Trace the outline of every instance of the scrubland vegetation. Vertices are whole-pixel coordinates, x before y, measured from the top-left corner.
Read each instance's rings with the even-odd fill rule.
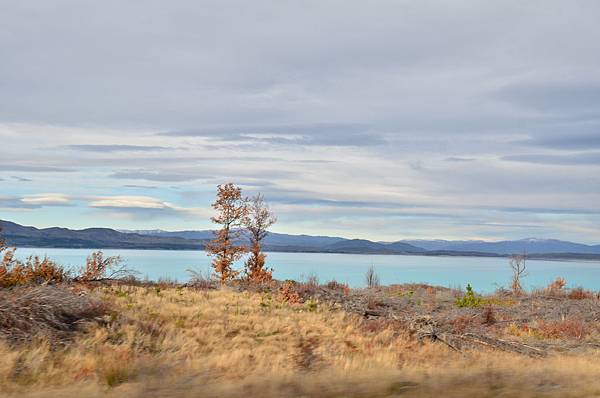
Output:
[[[176,397],[399,397],[588,397],[600,395],[600,295],[580,288],[568,288],[567,281],[558,278],[546,288],[531,292],[523,290],[521,279],[527,275],[526,257],[513,257],[507,270],[508,289],[500,288],[493,294],[480,296],[470,284],[463,290],[417,284],[382,286],[373,267],[365,276],[365,288],[353,289],[336,281],[320,283],[315,275],[300,281],[276,281],[259,244],[274,220],[260,195],[247,201],[233,185],[219,186],[219,198],[213,207],[220,213],[212,220],[222,226],[209,246],[213,259],[214,274],[192,273],[188,283],[138,281],[117,258],[94,252],[79,270],[66,270],[45,257],[17,261],[14,250],[0,244],[0,396],[63,397],[149,397],[153,396]],[[245,248],[236,237],[241,225],[251,231],[250,248]],[[249,252],[244,270],[233,270],[233,260]]]
[[[559,295],[555,298],[582,318],[510,320],[546,301],[542,296],[486,297],[483,306],[459,307],[454,301],[463,293],[421,285],[407,285],[355,290],[333,282],[321,285],[305,282],[273,283],[268,290],[235,283],[229,286],[210,281],[200,285],[100,283],[21,286],[0,291],[0,395],[5,396],[90,396],[141,397],[151,396],[194,397],[253,396],[271,397],[292,396],[338,397],[449,396],[473,397],[492,396],[585,397],[600,394],[597,321],[585,318],[587,308],[598,310],[597,298],[574,299]],[[442,334],[466,335],[470,332],[495,338],[459,348],[441,342]],[[492,345],[498,335],[505,341],[532,347],[532,352]],[[403,311],[394,309],[401,302]]]

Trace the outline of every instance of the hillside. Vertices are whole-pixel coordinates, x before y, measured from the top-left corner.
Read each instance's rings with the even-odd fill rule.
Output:
[[[0,225],[2,229],[2,234],[9,244],[20,247],[42,247],[75,248],[152,249],[179,250],[197,250],[204,246],[204,242],[199,240],[190,240],[177,237],[165,237],[123,233],[107,228],[93,228],[81,230],[73,230],[65,228],[52,228],[38,229],[34,227],[23,226],[7,221],[2,221]]]
[[[400,243],[388,244],[378,243],[362,239],[354,239],[350,240],[346,240],[337,242],[331,245],[326,246],[322,249],[326,251],[356,253],[367,253],[365,254],[380,253],[384,254],[387,253],[393,254],[398,253],[421,253],[426,251],[426,250],[407,244],[398,244]]]
[[[545,239],[526,239],[514,241],[487,242],[481,241],[409,240],[394,242],[375,242],[364,239],[348,239],[337,237],[283,234],[272,232],[265,239],[264,250],[274,252],[306,252],[368,254],[401,254],[443,256],[502,256],[527,253],[530,258],[600,260],[600,245],[587,245],[564,241]],[[201,250],[214,233],[210,230],[196,231],[168,231],[154,230],[120,231],[107,228],[92,228],[77,230],[56,227],[40,229],[7,221],[0,221],[3,236],[9,244],[19,247],[112,249],[177,250]]]

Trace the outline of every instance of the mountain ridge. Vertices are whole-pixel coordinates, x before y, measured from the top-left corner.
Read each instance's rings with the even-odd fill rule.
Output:
[[[525,253],[533,257],[556,258],[600,259],[600,245],[588,245],[555,239],[526,238],[512,241],[459,240],[455,241],[439,239],[422,239],[402,240],[394,242],[375,242],[364,239],[351,239],[327,236],[295,235],[272,232],[264,239],[264,251],[307,252],[368,254],[392,254],[470,256],[502,256]],[[108,228],[90,228],[79,230],[57,227],[39,229],[31,226],[24,226],[8,221],[0,221],[3,235],[11,245],[27,247],[126,249],[198,250],[203,248],[205,244],[214,235],[212,230],[184,231],[142,230],[116,230]]]

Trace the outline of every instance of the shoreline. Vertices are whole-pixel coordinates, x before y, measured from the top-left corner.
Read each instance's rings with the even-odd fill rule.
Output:
[[[450,258],[454,257],[475,258],[510,258],[513,254],[482,253],[480,252],[445,252],[441,253],[437,252],[408,252],[404,253],[400,252],[395,253],[369,252],[335,251],[330,251],[308,250],[303,251],[297,250],[279,250],[265,249],[264,253],[315,254],[334,254],[376,256],[404,256],[437,257]],[[143,247],[144,248],[130,247],[109,246],[101,247],[84,247],[50,246],[24,245],[15,246],[10,244],[7,246],[25,249],[50,249],[73,250],[124,250],[147,251],[200,252],[205,250],[201,249],[157,248]],[[600,262],[600,254],[558,253],[539,254],[535,253],[527,255],[528,260],[550,261],[561,262],[576,262],[574,261],[595,263]]]

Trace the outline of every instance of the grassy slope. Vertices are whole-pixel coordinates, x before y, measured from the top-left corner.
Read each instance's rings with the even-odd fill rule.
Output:
[[[600,394],[600,366],[596,353],[554,356],[538,359],[489,351],[475,351],[460,355],[436,343],[419,344],[405,334],[377,321],[369,321],[325,305],[291,305],[282,303],[266,294],[222,290],[204,292],[185,288],[157,290],[153,287],[103,287],[93,293],[114,304],[115,311],[104,325],[89,324],[87,334],[80,334],[65,348],[52,348],[43,340],[16,349],[0,342],[0,396],[71,397],[89,396],[140,397],[158,396],[185,397],[259,396],[264,397],[299,396],[332,397],[390,397],[406,393],[414,397],[546,396],[551,397],[580,397]]]

